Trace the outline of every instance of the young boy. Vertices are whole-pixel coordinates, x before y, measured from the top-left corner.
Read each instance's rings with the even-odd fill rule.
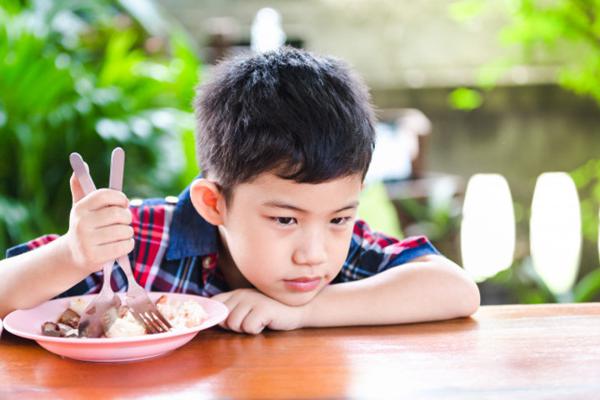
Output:
[[[222,326],[233,331],[257,334],[265,328],[280,330],[313,327],[407,323],[469,316],[479,307],[479,289],[459,267],[439,254],[424,236],[400,241],[369,230],[367,224],[356,219],[358,201],[374,145],[373,113],[366,88],[341,61],[287,48],[276,51],[228,61],[218,65],[212,80],[200,88],[196,104],[198,124],[197,155],[202,173],[175,201],[153,199],[130,205],[124,194],[104,188],[84,197],[77,181],[71,177],[73,204],[68,232],[62,236],[47,236],[8,250],[8,258],[0,262],[0,316],[15,309],[31,307],[54,297],[98,292],[101,282],[98,266],[129,252],[138,282],[148,290],[199,294],[224,302],[231,312]],[[125,282],[122,271],[114,269],[113,287],[123,289]]]

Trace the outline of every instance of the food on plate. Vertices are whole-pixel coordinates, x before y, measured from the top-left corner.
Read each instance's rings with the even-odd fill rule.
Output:
[[[172,325],[172,331],[191,328],[199,325],[208,318],[208,314],[199,303],[191,300],[180,301],[169,299],[167,295],[162,295],[156,302],[156,306],[161,313]],[[60,316],[56,322],[48,321],[43,323],[41,329],[43,335],[58,337],[79,337],[78,327],[80,319],[88,303],[83,298],[77,298],[70,301],[69,306]],[[110,308],[103,317],[108,321],[112,321],[104,333],[104,337],[110,338],[129,337],[149,334],[144,327],[134,316],[128,306],[123,305],[118,308]]]
[[[199,325],[207,319],[208,315],[202,307],[197,302],[189,300],[185,301],[177,301],[169,300],[164,294],[156,301],[156,305],[161,314],[168,319],[174,329],[187,329]]]

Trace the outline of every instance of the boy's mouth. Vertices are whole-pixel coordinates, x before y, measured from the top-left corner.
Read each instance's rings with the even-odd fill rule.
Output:
[[[284,280],[284,284],[289,290],[302,292],[306,292],[311,291],[317,288],[320,284],[322,278],[318,277],[303,277],[289,280]]]

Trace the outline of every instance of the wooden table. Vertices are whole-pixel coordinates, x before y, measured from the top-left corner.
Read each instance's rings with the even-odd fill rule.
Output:
[[[0,398],[28,399],[33,398],[245,398],[259,399],[280,398],[357,398],[460,399],[600,399],[600,303],[573,305],[501,306],[483,306],[473,318],[433,323],[398,326],[299,330],[290,332],[269,332],[255,337],[236,334],[215,329],[203,332],[187,345],[163,357],[136,363],[103,365],[63,359],[44,350],[34,342],[17,338],[4,331],[0,344]]]

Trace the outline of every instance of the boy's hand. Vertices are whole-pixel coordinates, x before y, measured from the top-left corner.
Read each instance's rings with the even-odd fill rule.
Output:
[[[132,221],[132,215],[128,208],[128,198],[121,192],[109,189],[100,189],[86,196],[85,197],[76,177],[72,176],[70,181],[73,200],[73,204],[70,215],[69,230],[65,235],[72,261],[74,265],[91,273],[100,269],[103,263],[127,254],[134,248],[133,229],[130,225]]]
[[[254,289],[238,289],[228,292],[219,294],[212,297],[212,299],[222,302],[226,305],[230,312],[226,320],[219,325],[225,328],[239,333],[260,334],[264,328],[268,328],[276,330],[293,330],[301,327],[303,318],[306,311],[305,306],[288,306],[270,298]]]

